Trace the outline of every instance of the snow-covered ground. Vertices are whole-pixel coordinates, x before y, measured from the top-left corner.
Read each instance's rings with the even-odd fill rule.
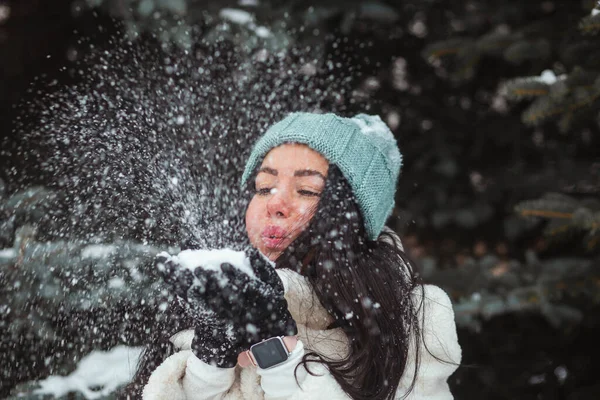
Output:
[[[76,369],[67,376],[50,376],[38,382],[40,386],[34,393],[40,395],[50,395],[55,398],[63,396],[70,392],[79,392],[87,399],[97,399],[105,396],[113,392],[119,387],[129,382],[135,373],[139,357],[142,351],[142,347],[131,347],[120,345],[108,351],[94,351],[80,360]]]

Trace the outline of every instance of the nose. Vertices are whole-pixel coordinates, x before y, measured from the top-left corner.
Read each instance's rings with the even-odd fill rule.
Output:
[[[288,218],[290,216],[291,208],[291,201],[288,195],[285,190],[279,190],[273,193],[267,204],[267,212],[270,217],[284,218]]]

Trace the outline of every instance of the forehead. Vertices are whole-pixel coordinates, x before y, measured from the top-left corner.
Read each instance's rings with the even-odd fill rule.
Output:
[[[261,167],[267,167],[283,171],[288,170],[292,171],[299,170],[310,169],[318,171],[325,175],[328,168],[328,161],[321,154],[305,145],[301,144],[290,143],[281,145],[269,151],[262,162]]]

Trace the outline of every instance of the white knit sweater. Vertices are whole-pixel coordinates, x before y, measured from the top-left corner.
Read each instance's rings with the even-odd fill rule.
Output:
[[[320,399],[335,400],[349,398],[322,364],[311,364],[310,371],[317,375],[308,374],[301,366],[294,375],[296,367],[307,349],[331,358],[339,358],[346,354],[348,347],[347,338],[340,328],[325,330],[333,319],[321,305],[307,280],[297,273],[287,270],[277,270],[285,286],[285,296],[291,313],[297,324],[299,341],[290,358],[284,363],[267,370],[252,367],[223,369],[206,364],[194,356],[190,350],[193,330],[180,332],[171,339],[178,351],[165,360],[152,374],[143,392],[143,400],[160,400],[197,399],[201,400],[224,399],[272,400],[279,399]],[[425,318],[421,328],[425,344],[421,339],[420,352],[420,365],[415,386],[407,400],[421,399],[444,400],[453,398],[447,383],[448,377],[454,372],[461,360],[461,349],[458,342],[453,310],[450,300],[444,291],[434,285],[425,285],[423,293],[419,288],[412,294],[412,300],[418,304],[422,301]],[[398,398],[404,395],[414,376],[415,348],[409,348],[409,359],[397,393]],[[435,357],[451,362],[447,363],[439,362]]]

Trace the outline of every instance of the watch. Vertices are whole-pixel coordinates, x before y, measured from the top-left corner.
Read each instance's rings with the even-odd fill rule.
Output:
[[[247,353],[250,360],[254,366],[258,366],[262,369],[266,369],[274,367],[286,361],[289,357],[291,353],[288,346],[287,341],[293,341],[295,345],[296,337],[281,337],[273,337],[262,341],[251,346]]]

